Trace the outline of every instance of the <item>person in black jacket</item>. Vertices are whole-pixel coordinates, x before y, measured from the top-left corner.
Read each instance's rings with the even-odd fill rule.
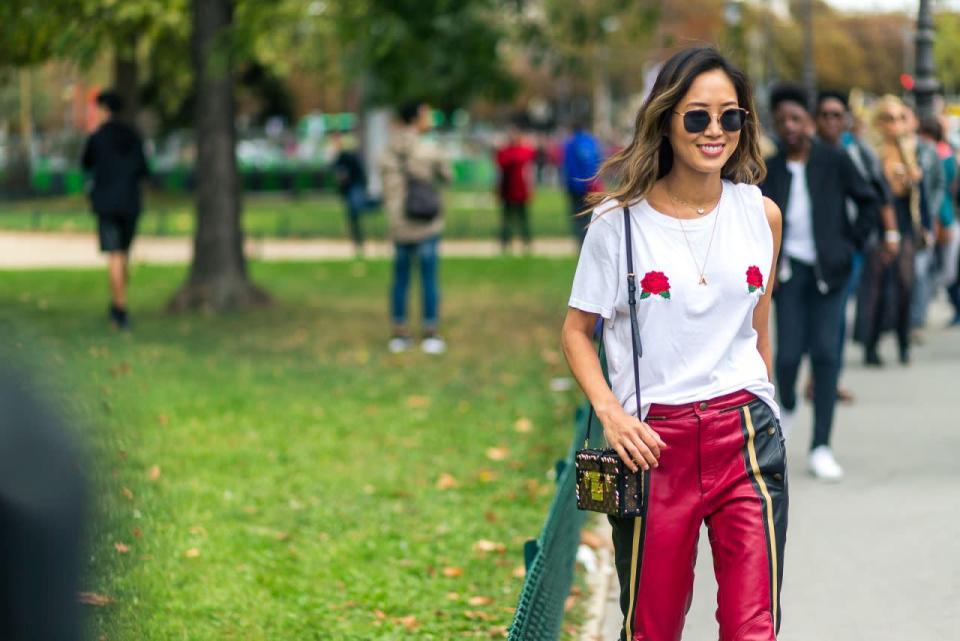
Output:
[[[340,132],[335,132],[330,136],[336,153],[332,166],[337,186],[346,208],[347,221],[349,232],[355,248],[356,257],[362,257],[364,252],[364,235],[360,220],[368,205],[367,186],[367,178],[362,159],[356,150],[346,145]]]
[[[779,284],[775,294],[777,329],[775,372],[781,399],[784,432],[789,430],[797,402],[796,387],[798,370],[804,353],[809,353],[814,377],[814,428],[809,460],[810,471],[819,479],[838,480],[844,475],[829,446],[837,391],[839,357],[837,347],[844,318],[845,291],[850,278],[853,254],[876,224],[880,202],[873,188],[860,176],[849,157],[841,150],[823,145],[812,139],[812,122],[803,88],[783,84],[771,93],[771,108],[781,149],[767,163],[768,174],[760,190],[778,205],[783,213],[783,245],[778,269]],[[851,221],[846,210],[847,197],[855,203],[858,215]]]
[[[119,120],[118,115],[124,106],[118,94],[110,90],[99,93],[96,102],[104,117],[104,122],[87,140],[82,157],[82,167],[89,173],[92,180],[90,195],[93,212],[97,215],[100,249],[108,254],[108,271],[112,299],[109,311],[110,321],[121,330],[130,327],[127,310],[128,256],[142,208],[142,199],[140,181],[148,175],[142,139],[132,127]]]

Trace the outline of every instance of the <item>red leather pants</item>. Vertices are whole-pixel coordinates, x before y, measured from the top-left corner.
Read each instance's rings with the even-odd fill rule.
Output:
[[[781,618],[779,603],[788,507],[786,469],[782,434],[771,408],[751,394],[742,391],[713,399],[675,406],[652,405],[647,420],[669,447],[661,453],[660,466],[647,475],[647,516],[643,518],[611,519],[624,622],[620,641],[679,641],[692,597],[694,567],[701,523],[707,523],[719,590],[717,612],[721,641],[775,641]]]

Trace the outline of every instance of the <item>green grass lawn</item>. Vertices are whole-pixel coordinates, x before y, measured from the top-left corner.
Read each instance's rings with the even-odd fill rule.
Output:
[[[163,304],[184,277],[184,268],[134,267],[131,305],[136,328],[128,335],[105,328],[105,277],[100,271],[0,272],[0,330],[65,398],[66,412],[84,433],[94,486],[94,518],[90,534],[91,570],[83,589],[110,597],[112,604],[88,608],[93,639],[108,641],[209,640],[432,639],[497,638],[509,624],[521,585],[522,543],[538,534],[554,489],[548,472],[570,445],[576,393],[551,393],[549,379],[568,375],[557,344],[573,266],[571,259],[446,260],[442,267],[444,329],[451,350],[443,357],[385,352],[388,263],[252,264],[253,277],[277,298],[272,307],[243,314],[168,316]]]
[[[342,202],[335,194],[312,194],[296,199],[286,195],[249,194],[245,196],[243,225],[247,234],[257,236],[347,238]],[[82,195],[22,201],[0,201],[0,229],[23,230],[88,232],[95,228],[95,219],[90,215],[88,204]],[[447,221],[446,238],[494,238],[498,235],[500,220],[499,207],[491,191],[450,190],[446,191]],[[195,217],[191,197],[186,194],[149,193],[146,198],[145,211],[141,224],[141,233],[153,235],[188,235],[193,233]],[[564,193],[556,189],[544,188],[537,191],[531,205],[531,226],[534,235],[544,237],[566,236],[570,234],[569,206]],[[372,238],[383,238],[385,230],[385,221],[381,210],[377,209],[369,212],[364,218],[364,229]]]

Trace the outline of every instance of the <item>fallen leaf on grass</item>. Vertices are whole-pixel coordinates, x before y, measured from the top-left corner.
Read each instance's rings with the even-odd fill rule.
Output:
[[[147,476],[150,481],[156,481],[160,479],[161,473],[161,468],[157,465],[152,465],[147,472]]]
[[[385,620],[387,616],[386,613],[381,610],[377,609],[376,608],[373,612],[373,613],[376,619],[381,620]]]
[[[166,427],[169,423],[169,418],[165,413],[160,413],[157,418],[158,422],[161,427]]]
[[[492,615],[482,611],[474,610],[465,610],[463,613],[466,618],[473,620],[481,620],[486,621],[492,619]]]
[[[458,484],[456,479],[451,475],[447,473],[443,473],[438,479],[436,483],[437,489],[444,490],[455,488]]]
[[[577,601],[577,596],[571,595],[566,598],[564,606],[564,611],[567,612],[571,610],[575,605]]]
[[[420,395],[412,395],[407,398],[407,403],[408,407],[413,408],[424,408],[430,406],[430,398]]]
[[[133,500],[134,496],[133,491],[126,487],[122,487],[122,493],[124,497],[125,497],[129,500]]]
[[[475,596],[468,599],[468,604],[472,606],[482,606],[491,604],[494,600],[490,597],[486,596]]]
[[[508,448],[501,446],[486,449],[486,456],[491,460],[495,461],[499,461],[503,460],[508,456],[509,452]]]
[[[494,626],[488,629],[488,632],[491,638],[506,638],[508,635],[508,630],[506,626]]]
[[[113,599],[107,596],[93,592],[79,592],[77,595],[78,602],[83,604],[101,607],[113,602]]]
[[[484,519],[490,523],[494,523],[498,522],[499,518],[495,512],[491,511],[486,511],[484,514]]]
[[[473,546],[474,551],[482,553],[492,552],[503,553],[507,550],[504,544],[482,539],[476,542]]]
[[[114,542],[114,546],[117,552],[121,554],[127,554],[130,550],[129,546],[121,542]]]
[[[524,488],[529,499],[533,500],[541,496],[545,496],[551,494],[554,486],[551,484],[542,483],[536,479],[528,479],[524,481]]]
[[[131,371],[131,366],[125,361],[110,369],[110,374],[115,378],[129,374]]]
[[[512,573],[513,577],[522,579],[525,578],[526,570],[525,566],[522,565],[515,568]]]
[[[199,548],[190,548],[183,553],[186,558],[195,558],[200,556],[201,552]]]
[[[532,421],[528,418],[522,417],[517,419],[514,426],[516,431],[519,433],[527,433],[531,431],[532,427]]]
[[[490,469],[484,468],[479,471],[478,477],[481,482],[487,483],[495,481],[498,477],[497,473]]]
[[[143,535],[141,528],[137,527],[133,528],[132,532],[135,538],[141,538]]]
[[[462,568],[454,566],[450,566],[443,569],[443,576],[453,578],[462,576],[464,572]]]
[[[450,600],[451,600],[455,601],[460,599],[460,594],[456,592],[447,592],[446,597]]]
[[[415,616],[411,615],[409,616],[401,617],[396,619],[397,622],[404,626],[407,630],[412,631],[416,630],[420,626]]]
[[[190,534],[197,536],[207,537],[208,535],[206,529],[202,526],[192,526],[189,530]]]

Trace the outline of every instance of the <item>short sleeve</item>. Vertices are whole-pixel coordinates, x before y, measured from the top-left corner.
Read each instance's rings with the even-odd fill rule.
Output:
[[[588,228],[581,250],[568,305],[590,313],[596,313],[608,320],[613,319],[619,281],[620,230],[616,222],[616,208],[610,207],[594,211],[593,218]]]

